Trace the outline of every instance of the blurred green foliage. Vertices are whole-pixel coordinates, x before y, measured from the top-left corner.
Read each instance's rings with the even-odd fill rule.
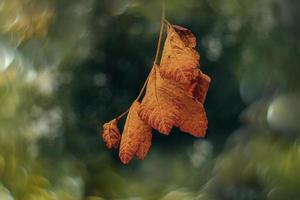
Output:
[[[201,69],[212,77],[212,82],[205,105],[209,120],[209,127],[206,139],[196,139],[175,129],[169,137],[154,133],[153,146],[147,158],[143,161],[134,160],[130,165],[121,165],[117,152],[108,151],[99,136],[102,124],[125,110],[137,95],[152,65],[159,28],[161,1],[129,0],[72,0],[1,0],[0,8],[0,200],[49,200],[153,199],[174,200],[205,199],[209,200],[300,199],[300,175],[298,171],[300,164],[300,145],[299,141],[300,127],[300,69],[300,31],[297,21],[299,17],[299,2],[295,0],[246,0],[242,1],[228,0],[166,0],[166,13],[169,21],[191,29],[198,39],[198,49],[201,55]]]

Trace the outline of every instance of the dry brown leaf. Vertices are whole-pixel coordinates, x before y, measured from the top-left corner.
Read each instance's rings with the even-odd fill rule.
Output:
[[[192,99],[185,91],[183,87],[179,84],[173,81],[167,80],[162,78],[158,72],[154,72],[158,70],[153,70],[149,80],[147,89],[146,94],[138,111],[140,118],[155,129],[164,134],[168,134],[173,126],[179,127],[181,131],[187,132],[197,137],[204,137],[207,127],[207,120],[206,116],[205,111],[202,104]]]
[[[103,126],[103,130],[102,137],[106,145],[109,149],[113,148],[117,149],[120,141],[120,133],[117,127],[118,121],[115,119],[114,119],[109,122],[104,124]]]
[[[196,38],[190,30],[186,28],[176,25],[172,25],[177,34],[178,34],[183,42],[184,42],[185,46],[193,48],[195,48],[197,43],[196,40]]]
[[[204,74],[198,69],[200,56],[194,48],[196,47],[196,39],[190,30],[182,27],[173,25],[168,25],[168,32],[159,68],[155,63],[150,73],[148,82],[146,81],[147,86],[145,95],[141,103],[138,102],[144,90],[144,87],[137,98],[131,106],[129,110],[121,140],[119,156],[122,162],[126,165],[135,155],[140,159],[144,159],[148,152],[151,146],[152,132],[153,128],[164,134],[168,135],[173,127],[178,127],[182,131],[190,134],[196,137],[204,137],[207,129],[208,122],[203,105],[210,82],[210,77]],[[117,148],[120,140],[120,134],[117,128],[117,120],[115,119],[104,125],[103,138],[109,148]],[[117,117],[118,120],[126,114],[126,112]]]
[[[154,66],[150,76],[145,95],[140,108],[138,111],[138,114],[140,118],[152,127],[162,133],[168,135],[173,126],[177,125],[180,118],[180,112],[179,107],[180,103],[180,97],[184,92],[183,88],[179,87],[175,82],[168,80],[162,79],[158,71],[157,66]]]
[[[206,115],[205,110],[202,103],[199,102],[194,100],[188,96],[183,96],[182,101],[180,116],[181,116],[179,123],[179,129],[184,132],[188,133],[196,137],[204,137],[206,133],[208,123]]]
[[[174,26],[168,25],[168,34],[165,43],[160,64],[160,73],[162,77],[171,80],[178,82],[182,84],[190,84],[191,81],[196,78],[197,74],[197,67],[199,66],[199,62],[200,56],[194,48],[196,45],[196,40],[195,36],[191,32],[191,31],[185,28],[178,26]]]
[[[152,132],[151,127],[142,121],[139,117],[137,113],[137,109],[138,110],[140,106],[139,102],[135,101],[132,105],[128,114],[124,128],[124,129],[121,140],[119,156],[121,160],[124,164],[127,164],[133,157],[136,154],[139,159],[144,159],[150,148],[151,144]]]
[[[201,72],[201,70],[199,70],[198,75],[196,78],[197,79],[194,79],[189,87],[188,92],[190,96],[192,96],[200,102],[204,104],[206,96],[210,83],[211,80],[209,76]]]
[[[145,136],[141,138],[140,144],[138,150],[137,149],[136,155],[138,159],[143,160],[146,156],[147,155],[149,150],[150,150],[152,137],[152,133],[150,132],[145,132],[143,135]]]

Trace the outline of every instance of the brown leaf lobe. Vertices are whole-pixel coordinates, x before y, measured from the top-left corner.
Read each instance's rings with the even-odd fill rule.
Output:
[[[162,77],[171,80],[178,82],[182,84],[190,84],[191,80],[192,80],[197,76],[196,72],[199,65],[199,61],[200,57],[196,50],[194,48],[196,45],[196,39],[194,35],[189,30],[179,26],[174,26],[168,25],[168,34],[165,43],[162,55],[160,66],[160,73]]]
[[[201,72],[201,70],[198,71],[198,76],[194,79],[188,89],[188,91],[189,95],[194,97],[197,100],[202,103],[204,103],[206,98],[206,96],[211,80],[209,76]]]
[[[124,129],[121,140],[119,156],[121,160],[124,164],[127,164],[133,158],[136,153],[139,159],[143,159],[146,155],[148,152],[151,145],[152,132],[151,127],[142,121],[139,117],[137,113],[137,111],[140,107],[140,103],[136,101],[132,104],[125,123]]]
[[[113,148],[117,149],[120,141],[120,133],[117,127],[118,121],[115,119],[114,119],[109,122],[104,124],[103,126],[103,130],[102,137],[106,145],[109,149]]]
[[[177,125],[179,118],[179,113],[180,113],[179,109],[180,101],[179,96],[184,92],[183,88],[179,87],[176,83],[171,81],[162,79],[158,71],[157,66],[154,66],[149,79],[145,96],[138,111],[140,118],[152,127],[162,133],[168,135],[173,126]]]

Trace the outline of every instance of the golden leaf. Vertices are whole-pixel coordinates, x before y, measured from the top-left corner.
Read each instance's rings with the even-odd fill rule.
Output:
[[[116,149],[118,146],[120,141],[120,137],[121,137],[118,129],[117,126],[118,121],[115,119],[114,119],[109,122],[104,124],[103,127],[103,132],[102,137],[104,141],[109,149],[114,148]]]
[[[192,96],[199,101],[199,102],[204,103],[206,96],[210,83],[211,80],[209,76],[201,72],[201,70],[198,71],[198,76],[194,79],[189,87],[188,92],[190,96]]]
[[[189,84],[197,75],[197,67],[199,66],[199,62],[200,56],[194,48],[196,45],[196,40],[195,36],[191,32],[191,31],[182,27],[178,26],[174,26],[168,25],[168,34],[165,43],[160,64],[160,73],[163,78],[169,79],[178,82],[182,84]]]
[[[151,127],[142,121],[139,117],[137,113],[137,111],[140,107],[140,103],[136,101],[132,104],[132,105],[128,114],[124,128],[124,129],[121,140],[119,156],[121,160],[124,164],[127,164],[132,158],[135,154],[136,154],[139,159],[144,159],[150,148],[151,144],[152,132]]]
[[[179,120],[179,116],[180,112],[179,110],[180,100],[180,96],[185,91],[179,85],[172,81],[162,79],[159,73],[156,64],[150,74],[149,80],[144,98],[138,111],[138,114],[140,118],[152,127],[162,133],[168,135],[173,126],[175,126]]]

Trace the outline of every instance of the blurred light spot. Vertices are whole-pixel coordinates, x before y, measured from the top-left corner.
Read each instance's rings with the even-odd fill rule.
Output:
[[[0,199],[3,200],[14,200],[14,199],[8,189],[3,186],[0,184]]]
[[[242,25],[242,22],[240,18],[232,18],[232,19],[228,21],[228,27],[231,32],[235,32],[239,31]]]
[[[61,127],[62,123],[62,113],[61,108],[57,107],[45,112],[41,113],[41,115],[37,117],[37,121],[36,119],[32,124],[32,132],[28,133],[30,135],[27,135],[28,139],[30,140],[34,140],[38,139],[42,137],[55,138],[58,134],[58,129]]]
[[[193,151],[190,156],[190,158],[192,165],[196,168],[197,168],[204,164],[206,160],[210,158],[212,155],[213,147],[211,143],[207,141],[196,141],[193,146]]]
[[[94,79],[94,84],[100,87],[102,87],[106,85],[107,79],[106,75],[103,73],[99,73],[95,75],[94,74],[93,81]]]
[[[10,66],[13,61],[15,57],[15,52],[7,46],[0,43],[0,71],[4,71],[5,70]]]
[[[299,121],[300,117],[300,95],[295,93],[293,94],[287,94],[279,96],[273,100],[271,104],[268,109],[267,116],[267,120],[270,126],[275,129],[277,130],[284,131],[296,131],[300,129],[300,125]]]
[[[35,83],[38,87],[41,92],[45,94],[51,94],[57,86],[57,82],[53,74],[49,71],[44,71],[37,74],[37,78],[35,79]]]
[[[206,36],[205,36],[202,41],[203,45],[206,47],[207,51],[207,56],[209,60],[213,61],[217,61],[220,57],[222,53],[223,47],[222,43],[221,43],[220,39],[210,35]]]
[[[27,82],[32,82],[37,78],[37,74],[35,70],[29,70],[26,72],[25,79]]]

